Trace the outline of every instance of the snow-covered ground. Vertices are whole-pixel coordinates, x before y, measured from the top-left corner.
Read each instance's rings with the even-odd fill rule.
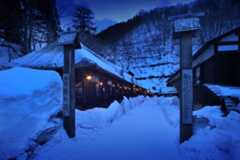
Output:
[[[179,103],[177,97],[146,97],[140,96],[135,98],[125,98],[121,103],[115,102],[111,104],[108,108],[95,108],[88,111],[76,111],[77,125],[77,136],[72,139],[68,138],[62,126],[49,142],[42,146],[35,147],[33,153],[30,157],[37,160],[51,160],[55,159],[62,160],[66,159],[77,160],[81,159],[88,160],[102,159],[107,160],[123,160],[127,159],[134,160],[157,160],[161,159],[200,160],[237,160],[240,156],[240,114],[235,112],[230,112],[227,117],[223,117],[219,106],[210,106],[194,112],[196,120],[194,134],[190,140],[180,145],[179,142]],[[16,157],[19,159],[28,159],[26,151],[41,132],[53,125],[49,122],[49,118],[59,110],[62,104],[62,80],[55,72],[34,70],[23,68],[15,68],[7,70],[0,71],[0,153],[0,160]]]
[[[51,116],[60,110],[60,108],[62,105],[62,81],[60,77],[57,73],[50,71],[41,71],[23,68],[13,68],[8,70],[0,71],[0,160],[2,160],[20,155],[24,157],[25,151],[29,146],[32,140],[44,129],[49,125],[50,125],[48,121]]]
[[[35,159],[40,160],[50,160],[55,159],[62,160],[67,159],[76,160],[80,159],[89,160],[97,159],[112,160],[125,160],[123,159],[136,160],[182,159],[186,160],[190,159],[199,160],[237,160],[240,155],[240,124],[239,126],[240,117],[239,113],[231,112],[227,117],[223,117],[219,107],[206,107],[194,113],[197,118],[205,120],[206,124],[196,124],[197,126],[193,137],[188,141],[181,145],[179,143],[179,118],[178,99],[175,97],[167,98],[161,97],[159,98],[155,97],[151,98],[147,97],[139,97],[135,98],[125,99],[121,103],[115,102],[107,109],[103,109],[97,108],[83,112],[77,111],[77,136],[73,139],[68,139],[63,129],[60,130],[49,143],[38,150]]]

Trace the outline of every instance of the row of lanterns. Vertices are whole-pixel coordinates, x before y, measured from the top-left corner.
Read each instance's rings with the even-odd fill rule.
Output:
[[[107,83],[109,86],[116,87],[120,89],[128,90],[131,91],[132,89],[136,92],[140,92],[139,91],[146,93],[144,94],[151,94],[151,91],[149,90],[145,91],[141,91],[144,90],[139,88],[135,85],[133,85],[133,88],[126,86],[122,86],[118,84],[113,84],[112,81],[109,80]],[[87,81],[94,81],[96,82],[96,86],[103,86],[104,84],[103,82],[99,81],[97,77],[93,77],[92,75],[86,75],[85,78]]]

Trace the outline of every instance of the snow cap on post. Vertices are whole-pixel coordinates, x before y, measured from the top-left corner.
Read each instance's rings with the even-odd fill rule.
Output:
[[[71,45],[75,48],[73,49],[79,49],[81,47],[80,44],[80,36],[78,32],[66,32],[64,33],[60,36],[58,40],[58,44],[61,45],[65,46],[67,45]]]
[[[180,35],[184,33],[189,32],[193,33],[199,31],[200,31],[200,21],[199,17],[204,16],[204,13],[200,12],[202,13],[190,13],[177,16],[170,17],[169,19],[173,21],[174,25],[174,38],[179,38]]]
[[[199,18],[185,18],[183,19],[178,19],[174,21],[174,29],[175,33],[190,31],[200,30],[198,29],[200,29],[200,25]]]

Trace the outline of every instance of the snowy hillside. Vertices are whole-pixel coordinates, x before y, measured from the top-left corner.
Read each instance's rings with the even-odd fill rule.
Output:
[[[35,145],[33,141],[40,132],[47,128],[50,124],[49,120],[52,115],[57,113],[62,106],[62,81],[60,77],[57,73],[49,71],[41,71],[23,68],[15,68],[7,70],[0,71],[0,134],[0,159],[2,160],[15,157],[16,156],[26,156],[25,152],[28,148],[30,144]]]
[[[140,85],[151,90],[155,92],[165,93],[174,92],[174,88],[166,88],[166,82],[167,78],[172,74],[179,68],[178,46],[173,44],[172,40],[171,31],[171,27],[163,29],[161,27],[166,22],[158,23],[150,23],[145,24],[145,23],[139,26],[121,39],[114,45],[116,53],[115,62],[126,70],[132,71],[135,75],[135,77]]]
[[[113,55],[110,59],[126,70],[132,71],[135,75],[135,77],[140,85],[151,90],[152,92],[165,93],[170,93],[175,92],[175,88],[167,87],[166,82],[169,77],[179,69],[179,49],[180,45],[179,40],[173,38],[172,24],[166,17],[159,20],[150,20],[144,21],[135,28],[130,31],[115,42],[107,44],[112,50]],[[201,41],[199,36],[193,38],[193,54],[201,45]]]
[[[173,26],[170,21],[169,18],[173,16],[190,13],[198,13],[200,12],[205,13],[204,16],[200,17],[201,33],[198,33],[193,39],[193,53],[207,41],[212,39],[240,25],[239,11],[240,5],[236,0],[223,0],[219,1],[213,0],[197,0],[185,5],[179,5],[153,9],[153,10],[140,13],[125,23],[121,24],[117,24],[99,34],[99,38],[107,42],[107,47],[110,48],[112,55],[107,54],[107,57],[127,70],[131,70],[139,80],[139,83],[155,92],[159,92],[164,93],[173,91],[172,88],[167,88],[165,83],[167,78],[179,68],[179,40],[173,40],[173,34],[172,30]]]

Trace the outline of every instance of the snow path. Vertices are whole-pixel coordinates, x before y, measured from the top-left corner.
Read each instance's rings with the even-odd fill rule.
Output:
[[[83,159],[87,160],[94,159],[140,159],[144,160],[151,159],[158,159],[160,156],[164,159],[177,159],[176,154],[171,154],[178,152],[177,149],[178,138],[176,132],[178,132],[177,118],[165,118],[167,117],[171,117],[171,111],[167,111],[166,106],[176,110],[175,106],[171,106],[171,104],[164,104],[162,99],[154,101],[149,99],[137,104],[139,106],[131,106],[132,108],[137,107],[128,112],[123,116],[115,121],[107,127],[98,130],[94,129],[90,129],[86,131],[78,127],[77,137],[72,140],[66,138],[64,131],[60,131],[56,138],[40,151],[36,159],[53,159],[57,156],[59,160],[64,159]],[[162,107],[157,107],[161,103]]]
[[[194,113],[195,117],[208,119],[209,123],[199,127],[195,132],[191,139],[180,145],[179,142],[179,103],[176,97],[167,98],[161,97],[155,97],[151,98],[147,97],[139,97],[135,98],[125,99],[120,104],[115,102],[106,109],[98,108],[82,112],[77,111],[77,136],[73,139],[68,139],[63,129],[61,129],[49,143],[38,149],[35,160],[52,160],[56,159],[61,160],[69,159],[74,160],[94,160],[98,159],[109,160],[174,160],[234,160],[238,160],[240,156],[240,125],[239,127],[240,115],[232,111],[227,117],[223,117],[219,107],[206,107]]]

